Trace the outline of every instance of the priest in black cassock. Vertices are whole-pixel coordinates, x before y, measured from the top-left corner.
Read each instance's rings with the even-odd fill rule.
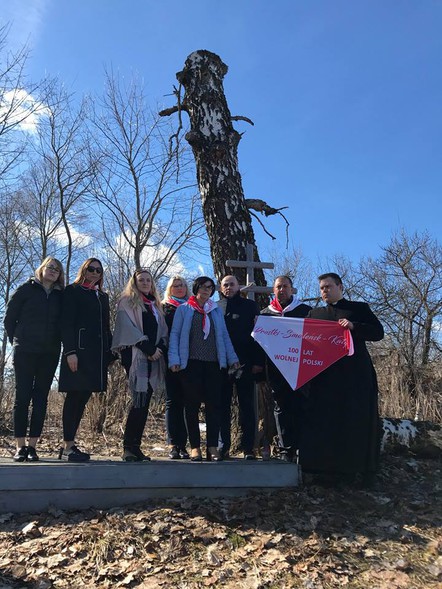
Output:
[[[343,297],[343,286],[340,275],[333,273],[319,275],[321,297],[327,306],[310,310],[308,317],[315,319],[336,321],[351,332],[354,344],[354,355],[344,357],[325,370],[307,384],[308,394],[300,446],[300,462],[305,472],[327,474],[332,481],[342,480],[351,482],[358,476],[363,482],[370,483],[378,466],[380,445],[380,425],[378,411],[378,389],[376,375],[365,341],[380,341],[385,336],[382,325],[366,303],[349,301]]]

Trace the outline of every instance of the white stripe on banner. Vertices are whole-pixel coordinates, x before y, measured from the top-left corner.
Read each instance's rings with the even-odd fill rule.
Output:
[[[268,356],[280,371],[293,390],[297,385],[300,362],[303,328],[303,321],[289,321],[290,326],[288,329],[287,318],[281,317],[259,316],[255,325],[252,335],[265,351]],[[280,328],[277,327],[280,322]]]

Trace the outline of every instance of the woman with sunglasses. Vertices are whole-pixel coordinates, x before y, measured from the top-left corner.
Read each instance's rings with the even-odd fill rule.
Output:
[[[227,331],[222,310],[209,298],[215,293],[215,283],[210,277],[202,276],[194,281],[192,289],[193,294],[186,303],[179,306],[175,313],[170,336],[169,359],[169,367],[174,372],[181,372],[185,403],[185,415],[191,449],[191,461],[202,461],[198,418],[200,406],[204,401],[206,416],[206,454],[207,460],[219,461],[221,458],[217,448],[220,423],[220,405],[222,381],[222,370],[229,366],[237,370],[240,365]]]
[[[107,387],[107,371],[109,363],[114,359],[110,351],[111,339],[108,295],[102,291],[103,279],[103,266],[97,258],[88,258],[81,266],[74,282],[65,289],[61,324],[63,348],[59,385],[59,390],[67,393],[63,409],[63,429],[64,447],[60,449],[59,458],[73,462],[87,462],[90,458],[90,454],[82,451],[75,445],[75,437],[87,403],[93,392],[104,392]]]
[[[152,275],[147,269],[142,268],[136,270],[129,280],[122,294],[118,307],[114,335],[111,350],[120,352],[122,363],[127,373],[132,401],[125,428],[123,442],[124,449],[123,460],[129,462],[151,460],[141,451],[141,441],[147,419],[150,400],[154,391],[164,387],[165,366],[164,357],[167,347],[167,328],[163,313],[159,296]]]
[[[189,455],[186,449],[187,437],[187,431],[184,416],[184,398],[181,379],[177,373],[170,370],[166,370],[166,414],[165,412],[167,440],[170,449],[169,456],[172,459],[188,459]],[[165,291],[164,298],[162,302],[166,323],[170,333],[176,309],[189,299],[187,282],[182,276],[176,275],[169,279]]]
[[[35,271],[35,276],[17,289],[8,302],[4,320],[5,331],[13,348],[13,362],[15,378],[14,429],[16,441],[16,453],[13,458],[14,462],[39,461],[36,449],[36,445],[41,434],[46,416],[48,395],[59,359],[61,343],[59,325],[61,313],[62,293],[64,286],[64,274],[61,262],[49,255]],[[25,441],[29,424],[28,447]],[[32,409],[29,423],[29,407],[32,402]]]

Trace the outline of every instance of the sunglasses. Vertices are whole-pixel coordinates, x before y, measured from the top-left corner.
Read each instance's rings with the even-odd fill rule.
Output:
[[[185,285],[181,283],[177,284],[173,284],[172,287],[173,288],[180,288],[185,287]]]
[[[88,266],[86,269],[88,271],[92,273],[96,272],[97,274],[101,274],[103,270],[99,267]]]
[[[52,272],[60,273],[60,269],[58,267],[51,265],[46,265],[45,267],[49,270],[54,271]]]

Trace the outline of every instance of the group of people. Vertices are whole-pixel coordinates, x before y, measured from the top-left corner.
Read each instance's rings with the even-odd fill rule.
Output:
[[[19,287],[8,303],[4,323],[13,351],[16,391],[14,408],[15,462],[38,461],[36,446],[44,425],[48,395],[63,346],[58,389],[66,394],[63,407],[63,444],[58,457],[71,462],[87,462],[91,455],[77,447],[75,439],[86,405],[93,392],[106,391],[108,366],[119,358],[126,372],[131,399],[123,436],[123,460],[130,462],[150,460],[141,448],[151,398],[155,391],[166,389],[166,428],[170,459],[203,460],[198,412],[204,403],[206,426],[206,460],[220,461],[229,457],[231,442],[231,407],[233,388],[237,391],[242,450],[245,460],[254,460],[256,423],[255,380],[266,378],[272,392],[278,439],[278,457],[286,462],[299,461],[305,471],[353,476],[357,472],[370,477],[377,469],[379,442],[376,375],[364,342],[383,338],[382,326],[366,304],[344,300],[342,281],[336,273],[320,275],[320,292],[326,307],[312,308],[296,298],[290,276],[278,276],[273,283],[274,298],[261,313],[272,316],[307,317],[336,321],[353,333],[355,355],[343,358],[295,392],[251,335],[260,309],[256,303],[243,297],[236,276],[226,275],[220,282],[220,301],[212,300],[217,286],[211,277],[201,276],[194,280],[190,290],[183,276],[174,276],[169,280],[162,301],[151,272],[146,268],[139,268],[132,274],[121,295],[118,305],[113,336],[110,327],[109,299],[103,288],[103,266],[97,258],[88,258],[81,266],[73,283],[65,287],[63,267],[59,260],[47,256],[29,281]]]

